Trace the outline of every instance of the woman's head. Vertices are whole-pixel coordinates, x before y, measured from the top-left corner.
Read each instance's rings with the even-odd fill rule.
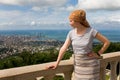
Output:
[[[83,10],[76,10],[74,11],[70,14],[69,19],[71,21],[77,22],[85,26],[86,27],[90,27],[90,26],[86,19],[86,12]]]

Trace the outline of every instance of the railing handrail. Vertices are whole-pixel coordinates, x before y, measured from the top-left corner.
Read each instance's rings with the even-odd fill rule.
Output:
[[[110,80],[117,80],[117,72],[116,71],[118,62],[120,65],[120,52],[113,52],[111,53],[103,54],[103,59],[100,60],[100,80],[105,80],[106,75],[105,77],[106,73],[106,68],[109,63],[110,65],[110,73],[109,77],[110,75]],[[120,73],[120,69],[118,69],[119,71]]]
[[[26,66],[13,68],[0,70],[0,78],[8,77],[15,76],[19,75],[24,74],[35,72],[39,72],[38,71],[43,73],[39,76],[42,76],[51,74],[51,68],[50,70],[46,70],[46,67],[51,64],[54,64],[54,62],[48,62],[50,63],[38,64],[34,65],[30,65]],[[56,68],[58,69],[52,70],[52,73],[56,73],[57,70],[57,73],[62,73],[62,71],[60,71],[61,66],[66,67],[68,66],[69,67],[68,70],[73,68],[72,65],[74,64],[69,60],[63,60],[59,63],[61,64]],[[43,72],[47,71],[47,74],[42,72],[45,71]],[[66,69],[63,70],[67,70],[67,67]]]
[[[119,59],[120,55],[120,52],[112,52],[110,53],[102,54],[103,58],[103,59],[100,60],[102,61],[109,62],[117,60],[120,61],[120,57]]]
[[[116,52],[114,52],[102,54],[104,60],[105,59],[113,57],[120,56],[120,51]]]

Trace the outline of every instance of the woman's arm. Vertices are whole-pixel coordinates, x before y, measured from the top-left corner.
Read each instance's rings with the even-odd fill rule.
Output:
[[[108,39],[104,36],[98,32],[95,37],[97,39],[103,43],[103,44],[102,48],[97,52],[100,54],[104,53],[105,50],[109,47],[110,43]]]
[[[71,43],[71,41],[68,37],[65,41],[65,42],[61,48],[60,49],[58,57],[56,62],[54,63],[56,64],[53,64],[47,67],[47,69],[51,69],[49,68],[55,69],[58,65],[64,54],[67,49]]]
[[[58,65],[63,56],[65,52],[68,48],[71,42],[71,41],[68,37],[65,42],[61,48],[59,52],[59,54],[57,60],[57,65]]]

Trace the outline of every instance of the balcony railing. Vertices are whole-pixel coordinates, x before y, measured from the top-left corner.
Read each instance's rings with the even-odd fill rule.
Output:
[[[53,62],[47,63],[34,65],[28,66],[19,67],[13,68],[8,69],[0,70],[0,80],[41,80],[39,79],[44,77],[45,80],[53,80],[53,77],[56,75],[62,75],[64,78],[64,80],[72,80],[73,74],[72,76],[73,70],[73,59],[72,57],[68,60],[62,60],[60,63],[60,64],[57,69],[53,70],[52,69],[46,70],[45,68],[46,66],[51,64],[55,62]],[[113,52],[115,53],[111,53],[103,54],[103,59],[100,60],[100,65],[101,63],[100,70],[100,80],[105,80],[106,71],[106,67],[109,63],[111,67],[110,68],[110,80],[120,80],[120,52]],[[118,67],[119,73],[119,75],[116,74],[117,65],[119,64],[119,69]]]

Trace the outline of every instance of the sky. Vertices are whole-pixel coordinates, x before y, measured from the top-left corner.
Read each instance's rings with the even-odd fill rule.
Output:
[[[87,15],[87,19],[91,26],[98,29],[120,29],[120,0],[0,0],[0,30],[26,30],[51,29],[70,29],[71,27],[70,28],[68,17],[71,11],[78,9],[83,9],[85,10]]]

